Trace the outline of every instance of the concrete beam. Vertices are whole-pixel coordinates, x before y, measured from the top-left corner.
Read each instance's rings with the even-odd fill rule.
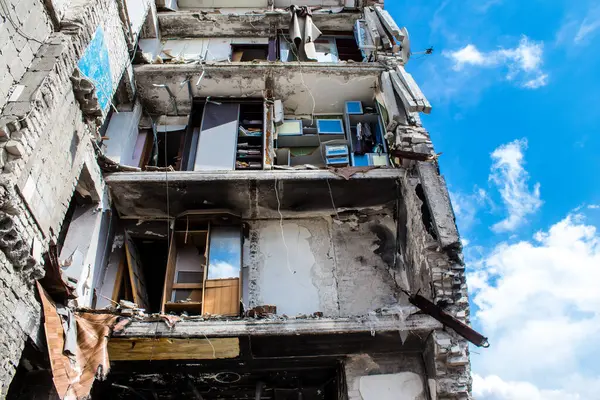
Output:
[[[315,112],[342,112],[346,100],[356,100],[371,103],[376,82],[384,67],[377,63],[326,63],[238,62],[234,63],[220,62],[212,62],[204,64],[164,64],[138,65],[134,68],[136,79],[137,91],[147,112],[159,114],[174,114],[173,102],[165,88],[153,85],[168,85],[176,97],[179,114],[188,113],[191,108],[187,86],[180,83],[188,79],[192,82],[192,97],[208,97],[262,98],[267,87],[267,81],[272,82],[273,96],[283,101],[287,113],[310,114],[314,106]]]
[[[170,328],[163,322],[148,322],[134,321],[122,331],[114,333],[112,337],[158,337],[181,338],[201,338],[251,336],[285,336],[309,334],[337,334],[374,332],[378,333],[403,331],[426,335],[433,330],[442,328],[441,324],[429,316],[419,314],[410,316],[401,323],[396,316],[379,316],[375,319],[349,318],[323,319],[269,320],[268,319],[251,321],[247,320],[195,321],[183,321]]]
[[[443,249],[460,249],[460,240],[456,224],[455,217],[450,201],[444,178],[438,173],[436,165],[430,162],[417,162],[417,169],[428,207],[433,221],[433,225],[437,235],[438,241]]]
[[[268,37],[273,36],[277,33],[287,32],[289,24],[290,16],[288,12],[270,12],[259,14],[222,14],[218,11],[196,11],[163,12],[158,14],[162,38],[201,37]],[[351,32],[356,21],[362,16],[360,12],[320,13],[316,12],[313,15],[313,23],[322,31],[342,31]]]
[[[337,209],[373,209],[392,208],[396,201],[396,192],[403,169],[383,168],[355,174],[347,181],[326,170],[286,171],[204,171],[119,173],[109,174],[106,178],[114,203],[122,218],[165,218],[168,210],[171,218],[189,209],[223,208],[237,212],[245,219],[279,218],[279,210],[287,218],[335,214],[332,199]]]

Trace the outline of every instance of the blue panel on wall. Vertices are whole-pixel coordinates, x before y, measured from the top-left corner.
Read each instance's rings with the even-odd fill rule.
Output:
[[[355,166],[369,166],[370,164],[369,157],[367,154],[361,155],[352,154],[352,165]]]
[[[105,110],[110,103],[112,95],[112,79],[108,51],[104,39],[104,34],[102,28],[98,27],[90,43],[78,63],[78,67],[83,74],[93,82],[96,87],[96,93],[101,109]]]
[[[340,119],[317,119],[317,130],[319,134],[344,134],[343,121]]]
[[[346,107],[346,113],[349,114],[358,114],[356,115],[363,114],[362,102],[358,101],[349,101],[345,103]]]

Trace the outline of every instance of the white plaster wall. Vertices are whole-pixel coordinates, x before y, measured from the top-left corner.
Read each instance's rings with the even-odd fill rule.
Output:
[[[92,283],[97,269],[103,266],[97,264],[99,252],[105,252],[106,232],[102,228],[103,213],[111,209],[106,192],[100,203],[77,208],[71,221],[59,258],[63,266],[70,258],[70,265],[63,268],[64,275],[77,281],[76,290],[78,297],[77,302],[79,306],[91,306],[92,296]]]
[[[130,28],[136,38],[139,33],[144,23],[147,15],[150,8],[150,1],[146,0],[125,0],[127,11],[129,18]]]
[[[125,112],[113,113],[106,134],[110,139],[104,142],[106,144],[105,155],[115,162],[125,165],[138,166],[134,165],[134,149],[139,131],[138,127],[142,112],[142,108],[140,104],[136,103],[132,112]]]
[[[299,314],[311,314],[320,311],[328,315],[337,314],[337,297],[333,274],[333,261],[327,257],[329,243],[321,240],[328,235],[328,222],[323,219],[284,221],[282,230],[279,221],[266,221],[257,223],[258,237],[257,265],[258,278],[255,283],[259,287],[258,298],[254,300],[254,304],[269,304],[276,305],[278,314],[293,316]]]
[[[279,315],[312,314],[317,311],[323,312],[325,316],[355,316],[364,315],[379,308],[406,304],[398,303],[394,280],[389,271],[390,251],[395,249],[395,225],[390,216],[378,216],[359,224],[340,222],[334,224],[329,218],[283,220],[281,226],[279,220],[252,221],[250,239],[245,241],[244,260],[247,277],[244,282],[245,300],[250,307],[267,304],[276,306]],[[388,249],[384,258],[379,253],[382,248]],[[379,236],[388,236],[383,241]]]
[[[376,76],[369,73],[359,77],[351,77],[341,74],[337,75],[333,73],[327,74],[320,72],[290,72],[286,72],[275,76],[275,92],[284,102],[284,107],[286,114],[309,114],[314,111],[318,113],[343,112],[345,101],[360,101],[371,103],[373,98],[374,89],[376,82]]]
[[[400,372],[402,373],[364,376],[360,378],[360,394],[363,400],[428,400],[425,394],[423,382],[421,376],[413,372]]]

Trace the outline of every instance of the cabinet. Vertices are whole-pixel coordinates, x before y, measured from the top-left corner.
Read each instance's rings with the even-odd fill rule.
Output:
[[[203,212],[187,212],[176,219],[172,233],[161,308],[162,313],[181,313],[209,315],[238,316],[240,311],[241,289],[242,237],[240,224],[232,223],[230,216],[221,221],[218,214],[207,214]]]

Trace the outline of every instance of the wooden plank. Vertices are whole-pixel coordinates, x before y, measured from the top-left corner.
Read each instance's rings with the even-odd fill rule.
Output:
[[[426,98],[418,85],[415,81],[411,74],[406,71],[403,66],[397,66],[397,76],[404,84],[408,89],[412,96],[416,101],[420,103],[421,108],[422,109],[418,110],[428,114],[431,112],[431,105]]]
[[[161,312],[164,313],[165,311],[165,304],[171,300],[171,295],[174,277],[176,265],[176,252],[177,247],[175,239],[175,232],[172,232],[171,237],[166,271],[165,272],[165,281],[161,305]]]
[[[108,343],[109,360],[114,361],[132,361],[155,360],[199,360],[214,359],[235,358],[240,355],[239,338],[185,339],[151,338],[111,338]]]
[[[120,290],[123,283],[123,277],[125,273],[126,264],[125,259],[125,257],[121,257],[116,275],[112,294],[111,298],[114,302],[118,303],[120,299],[118,298],[119,296]]]
[[[172,288],[173,289],[201,289],[203,288],[202,283],[173,283]]]
[[[147,286],[145,282],[144,273],[139,256],[135,247],[135,245],[130,235],[126,232],[126,253],[129,270],[130,279],[135,303],[141,308],[148,309],[149,304]]]
[[[206,279],[204,295],[203,314],[218,315],[235,316],[239,314],[239,301],[240,279],[237,278],[229,279],[207,280]]]
[[[402,32],[396,23],[387,10],[383,10],[380,6],[375,6],[375,10],[381,22],[387,31],[396,39],[401,43],[404,38],[404,36]]]
[[[390,79],[393,84],[395,91],[398,95],[403,104],[404,108],[406,112],[415,112],[419,111],[419,106],[408,90],[399,78],[397,73],[394,70],[389,72]]]

